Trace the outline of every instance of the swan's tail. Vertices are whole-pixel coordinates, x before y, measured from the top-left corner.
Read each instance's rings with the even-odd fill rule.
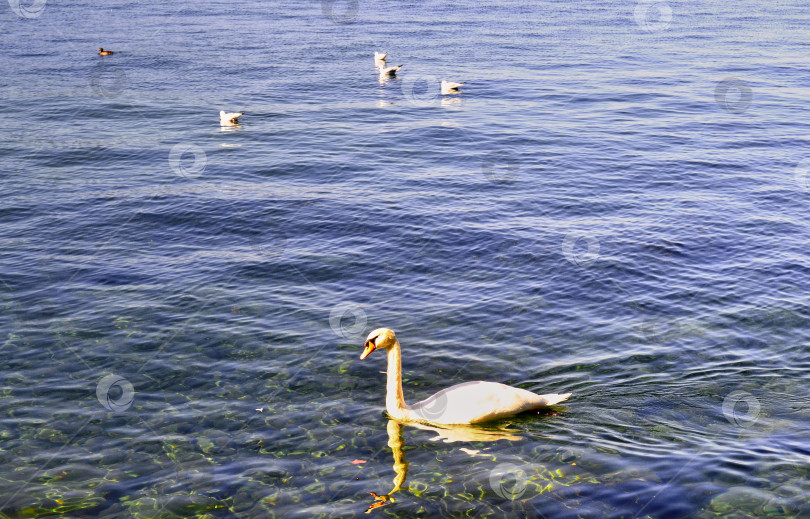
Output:
[[[572,393],[568,393],[564,394],[549,394],[541,395],[546,401],[545,405],[549,406],[557,404],[566,400],[570,397]]]

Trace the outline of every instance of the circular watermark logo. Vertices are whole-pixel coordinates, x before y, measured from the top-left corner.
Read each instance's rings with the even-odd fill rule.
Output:
[[[357,19],[359,11],[359,0],[322,0],[321,5],[323,15],[328,19],[334,23],[342,25],[346,25],[354,23]]]
[[[634,17],[637,25],[644,30],[650,32],[656,32],[668,29],[671,23],[673,15],[672,9],[667,2],[658,0],[640,0],[637,4],[634,10]]]
[[[364,310],[358,305],[351,303],[340,303],[331,310],[329,320],[330,326],[335,334],[346,339],[356,340],[362,337],[363,333],[367,326],[367,316]]]
[[[171,148],[168,160],[172,170],[178,175],[182,177],[191,179],[199,177],[203,172],[207,164],[207,156],[203,149],[193,144],[187,143],[178,143]],[[183,157],[189,154],[193,156],[193,163],[184,162]]]
[[[448,397],[443,393],[425,404],[418,407],[415,411],[417,416],[427,421],[435,421],[443,416],[448,407]]]
[[[9,0],[9,4],[12,9],[19,17],[31,19],[39,17],[41,15],[45,8],[47,0],[33,0],[27,5],[23,5],[23,0]]]
[[[118,98],[123,92],[127,83],[127,77],[125,72],[118,67],[106,65],[97,65],[91,72],[89,78],[89,83],[93,91],[100,96],[110,98]]]
[[[490,471],[489,480],[491,488],[501,497],[505,499],[514,500],[520,498],[525,492],[528,481],[525,471],[516,465],[509,463],[501,463],[495,467]]]
[[[751,104],[752,98],[752,90],[746,81],[736,78],[730,77],[718,82],[715,91],[715,99],[718,105],[725,111],[729,113],[738,114],[745,112]]]
[[[96,390],[97,399],[103,407],[110,411],[117,413],[121,413],[127,410],[132,404],[134,397],[134,386],[125,378],[118,375],[111,374],[104,377],[98,382]]]
[[[743,427],[747,427],[753,425],[758,419],[761,408],[759,400],[750,393],[742,391],[734,391],[725,397],[721,408],[726,419],[732,424]]]
[[[519,161],[515,155],[507,151],[496,151],[483,158],[482,165],[482,171],[484,175],[489,181],[497,183],[509,183],[514,182],[517,178],[519,173],[520,165]]]
[[[599,241],[595,237],[577,233],[569,233],[564,238],[562,244],[562,251],[565,258],[571,263],[578,266],[588,267],[595,263],[599,257],[600,247]],[[577,245],[580,240],[583,240],[586,244],[587,249],[584,253],[580,250],[578,250]]]
[[[557,459],[561,462],[566,464],[570,464],[575,463],[584,457],[585,453],[584,450],[566,447],[557,450]]]
[[[794,170],[794,178],[796,182],[800,189],[804,191],[810,191],[810,158],[801,160]]]
[[[401,82],[401,89],[404,96],[412,105],[419,107],[438,105],[441,89],[441,85],[439,81],[436,77],[427,75],[417,75],[409,74],[404,77]]]

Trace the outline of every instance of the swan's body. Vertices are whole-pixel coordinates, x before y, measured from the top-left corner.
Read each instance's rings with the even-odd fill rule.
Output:
[[[526,390],[498,383],[477,381],[458,384],[443,390],[426,399],[411,406],[405,403],[402,388],[401,357],[401,349],[393,331],[384,327],[373,331],[367,338],[361,359],[366,358],[373,350],[383,348],[387,350],[388,358],[386,410],[392,418],[402,421],[445,425],[478,423],[514,415],[524,411],[554,405],[567,399],[571,393],[539,395]]]
[[[448,95],[456,93],[459,93],[459,87],[467,83],[463,82],[459,83],[442,80],[441,85],[441,91],[442,95]]]
[[[378,52],[374,51],[374,57],[375,61],[385,61],[386,58],[388,53],[387,52],[383,53]]]
[[[228,113],[224,111],[220,111],[220,122],[222,126],[230,126],[238,124],[238,118],[244,114],[242,113]]]
[[[392,66],[390,67],[385,67],[383,62],[379,67],[380,75],[382,77],[390,76],[391,77],[395,76],[397,72],[401,69],[403,65]]]

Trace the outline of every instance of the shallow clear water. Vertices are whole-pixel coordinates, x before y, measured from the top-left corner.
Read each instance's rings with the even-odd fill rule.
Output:
[[[807,11],[802,2],[477,2],[339,2],[229,3],[48,3],[0,8],[0,104],[3,112],[1,261],[0,512],[11,518],[61,513],[76,517],[351,517],[378,503],[371,515],[405,517],[797,517],[810,515],[808,372],[808,209],[810,181]],[[477,438],[447,443],[431,431],[389,424],[384,412],[384,355],[357,360],[367,332],[381,325],[395,329],[404,349],[405,397],[412,402],[459,381],[493,380],[540,392],[573,392],[567,404],[473,430]],[[405,64],[398,78],[379,83],[371,55],[388,50],[390,64]],[[460,96],[437,96],[438,79],[467,81]],[[220,129],[217,111],[245,111],[240,127]],[[390,491],[397,472],[402,488],[388,502],[374,499]],[[114,56],[96,56],[99,46],[117,51]]]

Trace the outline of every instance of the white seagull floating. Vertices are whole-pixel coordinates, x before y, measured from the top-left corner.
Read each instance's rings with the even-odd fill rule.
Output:
[[[442,80],[441,85],[441,91],[442,95],[448,95],[456,93],[460,93],[458,89],[463,85],[467,83],[463,82],[459,83]]]
[[[374,53],[374,57],[375,61],[385,61],[386,57],[388,53],[387,52],[383,53],[380,53],[375,51]]]
[[[389,76],[390,77],[394,77],[399,70],[401,69],[403,65],[400,65],[388,67],[384,67],[384,64],[381,64],[379,68],[381,77]]]
[[[242,113],[238,113],[234,112],[232,113],[228,113],[224,111],[220,111],[220,122],[222,126],[230,126],[238,124],[238,118],[244,114]]]

